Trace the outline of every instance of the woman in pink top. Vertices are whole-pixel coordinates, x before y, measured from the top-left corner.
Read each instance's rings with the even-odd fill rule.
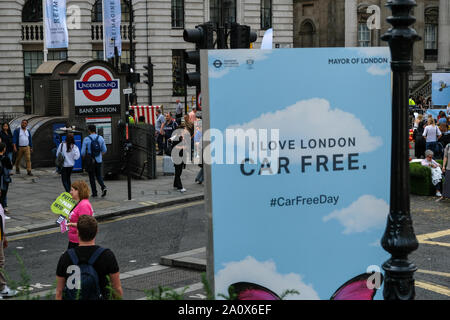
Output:
[[[71,212],[69,216],[69,221],[68,225],[69,229],[68,235],[69,241],[68,249],[78,247],[79,243],[77,227],[77,221],[81,215],[88,215],[93,216],[93,210],[92,206],[88,200],[90,192],[89,188],[86,182],[79,180],[72,183],[70,193],[74,200],[79,201],[75,207]]]

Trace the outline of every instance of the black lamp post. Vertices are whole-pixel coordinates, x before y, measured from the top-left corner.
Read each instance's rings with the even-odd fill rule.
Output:
[[[386,5],[392,10],[392,15],[386,19],[393,27],[384,34],[381,39],[389,43],[391,54],[391,68],[393,73],[392,104],[392,144],[390,206],[386,230],[381,241],[383,248],[391,254],[391,258],[382,265],[385,272],[385,281],[383,294],[385,300],[412,300],[415,296],[414,280],[413,275],[418,268],[408,260],[408,255],[418,248],[418,242],[414,233],[410,212],[410,202],[409,195],[410,191],[408,133],[408,105],[409,85],[408,74],[412,66],[412,51],[414,42],[421,39],[415,30],[409,27],[417,20],[410,14],[411,10],[416,4],[415,0],[389,0]]]

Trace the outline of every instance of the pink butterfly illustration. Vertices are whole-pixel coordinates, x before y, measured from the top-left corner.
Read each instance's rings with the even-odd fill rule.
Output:
[[[375,273],[363,273],[351,279],[338,288],[335,293],[331,296],[330,300],[373,300],[377,289],[375,286],[368,286],[368,279]],[[236,294],[236,300],[280,300],[280,297],[275,293],[267,288],[264,287],[257,284],[246,282],[233,283],[229,288]],[[380,286],[383,280],[382,273],[378,273],[380,280]]]

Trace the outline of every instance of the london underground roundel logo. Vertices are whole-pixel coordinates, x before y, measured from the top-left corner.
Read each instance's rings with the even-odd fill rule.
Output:
[[[93,102],[101,102],[107,99],[111,94],[113,89],[118,89],[118,81],[112,79],[111,74],[106,70],[102,68],[98,67],[94,67],[87,70],[82,77],[81,81],[77,81],[77,90],[81,90],[86,98]]]

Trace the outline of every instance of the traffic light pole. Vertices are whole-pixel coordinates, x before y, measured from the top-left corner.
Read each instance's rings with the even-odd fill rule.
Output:
[[[126,94],[125,97],[126,102],[127,110],[125,114],[126,118],[125,139],[124,149],[125,153],[126,169],[127,178],[128,200],[131,200],[131,181],[130,162],[131,150],[132,146],[130,141],[129,130],[129,94]]]

